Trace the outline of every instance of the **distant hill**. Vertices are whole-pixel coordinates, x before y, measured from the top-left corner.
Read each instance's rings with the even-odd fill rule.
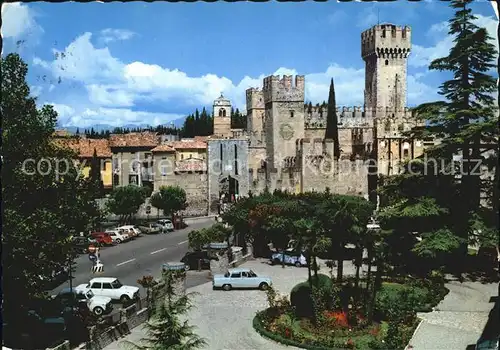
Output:
[[[96,124],[87,127],[83,127],[71,126],[67,127],[61,126],[60,128],[69,131],[67,132],[75,133],[78,128],[81,133],[85,130],[89,130],[93,128],[95,132],[107,131],[107,130],[111,131],[117,127],[107,124]],[[167,127],[171,126],[171,123],[173,123],[176,128],[182,128],[184,124],[185,117],[171,121],[173,122],[161,124]],[[127,124],[119,127],[132,129],[133,128],[147,128],[151,126],[148,124]],[[154,127],[157,125],[153,126]]]

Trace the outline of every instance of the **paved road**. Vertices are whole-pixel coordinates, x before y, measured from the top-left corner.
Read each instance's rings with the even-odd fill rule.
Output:
[[[147,235],[143,235],[132,240],[118,245],[100,249],[100,255],[101,261],[104,265],[104,273],[95,275],[91,273],[91,268],[92,264],[86,255],[82,255],[76,259],[76,270],[73,274],[73,286],[88,282],[92,278],[99,276],[106,277],[117,277],[123,284],[132,285],[137,285],[136,281],[145,275],[152,275],[159,278],[161,271],[161,264],[180,260],[188,250],[188,233],[193,230],[211,226],[214,222],[213,218],[206,218],[192,223],[191,225],[184,229],[165,234]],[[187,288],[207,282],[206,273],[199,273],[193,272],[187,279]],[[66,282],[51,291],[52,295],[58,293],[62,288],[69,287],[69,282]],[[140,286],[142,296],[144,292]]]

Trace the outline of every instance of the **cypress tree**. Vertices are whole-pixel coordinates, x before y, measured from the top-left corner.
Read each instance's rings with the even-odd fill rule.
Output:
[[[340,157],[340,149],[338,131],[338,119],[336,111],[336,106],[334,84],[332,77],[330,86],[328,103],[327,108],[327,123],[325,137],[327,139],[334,139],[334,157],[337,161]]]
[[[90,189],[95,197],[98,198],[102,197],[103,193],[103,183],[101,174],[100,161],[97,156],[97,152],[95,148],[94,149],[93,156],[91,160],[91,164],[89,176]]]

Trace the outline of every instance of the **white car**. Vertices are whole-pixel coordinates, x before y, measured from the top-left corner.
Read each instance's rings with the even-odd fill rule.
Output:
[[[135,300],[140,299],[139,288],[134,286],[127,286],[122,284],[117,278],[107,277],[98,277],[90,280],[88,284],[81,284],[74,289],[79,292],[81,291],[86,292],[90,290],[94,295],[99,296],[108,297],[114,300],[118,300],[123,303],[125,303],[131,300]]]
[[[233,269],[228,269],[224,275],[214,275],[212,283],[213,285],[213,289],[221,288],[226,291],[233,289],[252,289],[257,288],[262,290],[266,290],[272,285],[272,281],[270,277],[264,276],[259,276],[254,272],[247,268],[235,268]]]
[[[90,311],[92,311],[95,315],[99,316],[112,311],[113,307],[112,303],[112,299],[108,297],[99,296],[95,296],[93,292],[89,290],[85,292],[81,291],[72,290],[69,288],[65,288],[52,298],[59,301],[63,304],[85,303]]]
[[[126,225],[124,226],[118,227],[117,230],[124,230],[124,231],[129,233],[129,235],[131,234],[135,237],[140,235],[141,233],[140,228],[139,230],[136,226],[130,225]]]
[[[112,239],[114,244],[115,243],[118,244],[122,242],[126,241],[129,239],[128,234],[123,234],[121,233],[117,230],[106,230],[105,233],[109,235]]]
[[[172,221],[168,219],[161,219],[163,220],[158,220],[157,223],[158,224],[162,226],[164,231],[166,231],[170,232],[174,231],[174,227]]]

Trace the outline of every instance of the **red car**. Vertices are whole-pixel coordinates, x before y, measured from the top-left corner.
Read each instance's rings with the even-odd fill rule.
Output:
[[[95,239],[98,244],[103,245],[112,245],[113,243],[111,236],[104,232],[94,232],[90,234],[91,237]]]

